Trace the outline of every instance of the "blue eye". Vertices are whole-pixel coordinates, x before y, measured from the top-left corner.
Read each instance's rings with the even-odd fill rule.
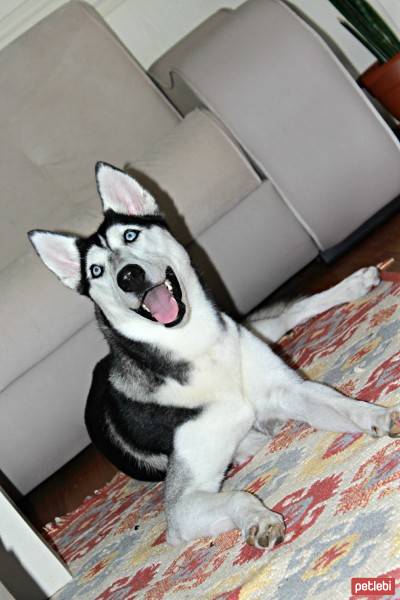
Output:
[[[102,275],[104,271],[104,267],[99,265],[94,264],[90,266],[90,271],[93,278],[97,278],[101,276]]]
[[[131,243],[136,240],[139,235],[140,231],[139,230],[131,229],[126,229],[124,233],[124,241],[127,243]]]

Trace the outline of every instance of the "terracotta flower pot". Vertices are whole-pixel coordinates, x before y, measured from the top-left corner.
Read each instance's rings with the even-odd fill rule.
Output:
[[[398,53],[385,64],[375,63],[361,75],[358,80],[359,84],[366,89],[396,118],[400,121],[400,53]]]

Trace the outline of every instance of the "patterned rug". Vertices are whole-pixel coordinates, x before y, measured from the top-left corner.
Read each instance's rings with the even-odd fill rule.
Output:
[[[386,598],[400,598],[400,441],[388,438],[374,439],[361,434],[339,434],[318,432],[299,422],[288,422],[268,445],[251,460],[231,470],[224,489],[245,489],[257,493],[270,507],[284,515],[288,530],[284,543],[269,551],[258,550],[243,543],[238,530],[172,548],[166,544],[163,505],[164,484],[139,483],[120,474],[72,513],[47,526],[47,535],[71,569],[75,579],[54,597],[58,600],[76,599],[89,600],[164,599],[267,600],[351,598],[351,577],[392,577],[396,579],[396,594]],[[366,297],[354,303],[333,309],[297,328],[280,342],[280,350],[311,378],[329,384],[354,397],[388,406],[395,404],[400,397],[400,275],[384,273],[384,281]]]

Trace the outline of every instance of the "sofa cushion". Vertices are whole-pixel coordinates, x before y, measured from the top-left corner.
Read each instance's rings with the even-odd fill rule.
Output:
[[[160,198],[163,210],[171,227],[182,242],[187,243],[191,241],[230,210],[260,185],[260,179],[228,132],[215,119],[207,110],[193,110],[181,123],[162,139],[155,143],[145,155],[132,163],[133,170],[140,178],[140,171],[157,183],[156,195]],[[147,180],[145,184],[153,184]]]
[[[233,210],[198,236],[197,240],[189,245],[188,250],[195,264],[201,265],[201,271],[212,288],[219,305],[227,307],[232,312],[247,313],[276,289],[282,282],[290,277],[316,256],[318,251],[312,240],[284,203],[271,182],[267,180]]]
[[[12,382],[0,395],[0,451],[2,471],[18,490],[24,494],[30,491],[79,452],[90,442],[84,423],[84,410],[94,364],[108,353],[106,344],[96,323],[92,320],[59,346],[44,359],[38,362],[21,377]],[[20,346],[24,345],[20,339]]]
[[[80,296],[75,292],[64,287],[52,273],[47,269],[36,255],[32,247],[28,252],[0,271],[0,325],[1,329],[0,344],[0,353],[2,357],[0,364],[0,392],[15,379],[56,349],[93,318],[93,309],[91,303],[86,297]],[[87,233],[92,232],[98,225],[101,219],[100,208],[96,211],[81,209],[74,217],[62,224],[60,230]]]
[[[64,222],[70,213],[89,201],[97,203],[94,184],[94,165],[98,159],[121,165],[141,155],[158,139],[173,129],[180,119],[174,110],[158,91],[146,74],[108,28],[93,9],[84,3],[74,2],[65,5],[36,25],[0,52],[0,124],[2,132],[0,170],[0,196],[2,205],[0,269],[28,250],[25,232],[34,227],[53,227]]]

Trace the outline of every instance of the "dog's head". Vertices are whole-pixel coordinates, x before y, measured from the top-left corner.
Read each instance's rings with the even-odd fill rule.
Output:
[[[28,235],[39,256],[50,270],[67,286],[90,297],[112,323],[119,323],[134,319],[152,327],[166,326],[170,328],[185,324],[190,308],[188,284],[192,271],[189,258],[185,250],[170,234],[154,198],[126,173],[105,163],[96,163],[97,188],[103,205],[104,220],[94,234],[86,238],[49,231],[33,230]]]

